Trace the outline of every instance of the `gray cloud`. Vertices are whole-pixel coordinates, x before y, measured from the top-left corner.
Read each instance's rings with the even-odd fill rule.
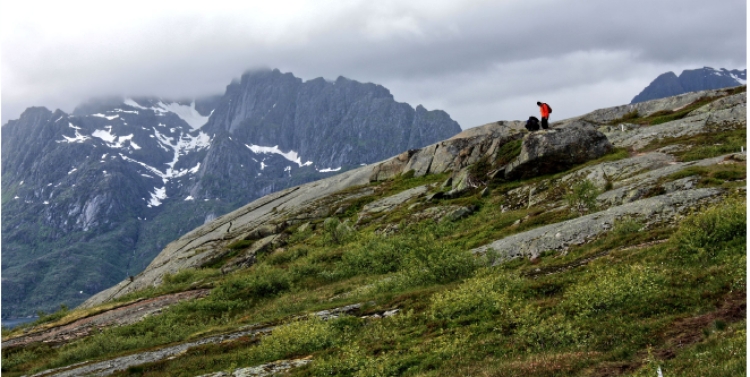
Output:
[[[256,8],[203,10],[162,7],[149,12],[118,15],[117,9],[94,8],[76,32],[64,32],[64,22],[49,29],[22,18],[35,15],[4,11],[3,25],[11,16],[22,19],[2,28],[2,124],[17,117],[27,106],[44,106],[69,110],[89,97],[104,95],[152,95],[182,97],[222,93],[226,85],[250,67],[274,67],[306,79],[344,76],[360,81],[376,82],[389,88],[397,100],[445,110],[465,128],[500,119],[521,119],[535,113],[537,99],[552,103],[558,119],[602,107],[626,103],[660,73],[708,66],[746,68],[746,5],[744,0],[723,0],[720,5],[702,0],[588,1],[584,0],[490,1],[475,0],[449,2],[381,2],[279,3],[281,8]]]

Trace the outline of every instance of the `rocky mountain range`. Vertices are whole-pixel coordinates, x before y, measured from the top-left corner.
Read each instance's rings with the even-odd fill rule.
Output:
[[[747,81],[746,74],[748,70],[738,70],[716,69],[709,67],[704,67],[699,69],[685,70],[678,76],[673,72],[667,72],[660,75],[638,94],[632,99],[631,104],[662,98],[669,97],[691,92],[724,88],[745,85]]]
[[[405,150],[421,147],[461,132],[459,125],[444,112],[396,102],[386,88],[341,77],[332,82],[320,78],[307,81],[277,70],[251,71],[229,85],[223,95],[184,101],[148,97],[96,99],[81,105],[70,114],[39,107],[31,108],[2,127],[2,277],[2,318],[33,314],[38,310],[52,311],[64,304],[71,307],[128,276],[137,275],[166,244],[189,230],[260,197],[288,188],[381,160]]]

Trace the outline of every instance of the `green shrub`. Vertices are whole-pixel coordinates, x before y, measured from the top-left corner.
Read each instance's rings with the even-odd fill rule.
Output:
[[[348,220],[342,223],[336,218],[327,218],[323,224],[323,237],[325,245],[340,245],[350,241],[356,236],[356,233],[352,227]]]
[[[291,284],[290,279],[286,271],[263,264],[260,264],[255,266],[251,273],[232,276],[226,279],[217,287],[213,290],[211,295],[216,299],[223,300],[231,300],[243,298],[260,298],[269,297],[289,290]]]
[[[397,271],[401,264],[404,253],[408,251],[409,247],[408,244],[404,243],[402,237],[397,237],[385,238],[375,235],[371,235],[366,238],[365,242],[361,243],[349,250],[345,251],[342,257],[340,268],[345,276],[353,276],[359,274],[383,274]]]
[[[404,259],[403,265],[395,275],[379,284],[378,289],[383,292],[405,290],[415,287],[436,284],[444,284],[470,276],[476,269],[474,257],[467,251],[454,249],[445,245],[426,248],[409,253]]]
[[[593,211],[597,209],[596,199],[600,192],[598,188],[589,180],[585,179],[573,185],[570,192],[564,198],[572,210],[576,211],[580,214]]]
[[[279,252],[275,252],[265,257],[264,261],[271,265],[282,265],[299,259],[308,255],[308,249],[304,247],[296,247],[283,251]]]
[[[537,307],[529,305],[521,311],[517,320],[518,324],[515,333],[517,339],[528,351],[541,351],[563,347],[576,346],[580,346],[584,338],[583,334],[579,327],[574,325],[572,321],[561,314],[555,314],[548,317],[543,316],[541,310]]]
[[[640,221],[635,219],[630,218],[622,219],[614,224],[612,231],[613,234],[620,237],[624,237],[640,231],[644,228],[644,224]]]
[[[632,266],[619,266],[595,268],[588,272],[589,279],[573,285],[565,294],[563,305],[567,312],[573,315],[582,317],[596,315],[606,312],[621,310],[648,313],[649,309],[657,306],[652,304],[666,288],[664,276],[654,268],[638,265]]]
[[[191,283],[210,277],[218,275],[218,270],[214,269],[198,269],[190,268],[178,272],[175,274],[165,274],[163,278],[164,283],[172,285],[187,284]]]
[[[512,161],[521,154],[522,146],[522,139],[510,141],[502,145],[498,150],[496,160],[494,166],[500,167],[506,165]]]
[[[430,304],[430,313],[433,318],[449,320],[472,314],[495,318],[499,316],[506,318],[506,322],[512,318],[517,305],[517,301],[513,292],[521,284],[518,277],[500,273],[493,274],[484,274],[467,280],[454,289],[438,292],[431,297]]]
[[[677,257],[688,262],[712,263],[721,254],[745,253],[746,237],[746,203],[740,199],[730,199],[717,206],[710,208],[705,211],[690,216],[681,223],[678,230],[671,239],[677,249]]]
[[[720,179],[726,181],[731,181],[745,179],[746,176],[745,171],[735,170],[721,170],[723,171],[718,171],[712,174],[712,178]]]
[[[257,359],[272,360],[276,360],[298,356],[303,356],[330,347],[336,343],[338,339],[338,332],[332,324],[337,320],[325,321],[317,317],[303,320],[298,320],[275,328],[270,335],[262,338],[261,343],[252,352]]]

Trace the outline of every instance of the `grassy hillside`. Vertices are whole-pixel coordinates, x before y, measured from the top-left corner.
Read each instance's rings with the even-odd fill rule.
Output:
[[[427,201],[413,199],[394,210],[360,219],[360,210],[370,202],[420,185],[431,184],[437,189],[448,176],[403,177],[348,190],[373,192],[340,204],[344,209],[324,220],[286,228],[287,245],[258,255],[255,265],[223,275],[221,264],[251,246],[252,242],[230,244],[230,253],[207,268],[186,270],[166,277],[163,284],[119,298],[119,304],[191,289],[211,288],[211,293],[203,299],[182,302],[134,324],[108,328],[57,348],[42,344],[2,351],[3,376],[18,376],[90,360],[102,360],[253,326],[277,326],[268,335],[246,336],[234,341],[196,346],[174,358],[130,367],[115,376],[193,376],[288,359],[311,358],[312,363],[287,371],[292,376],[618,376],[655,376],[659,367],[665,376],[730,376],[746,374],[746,163],[729,161],[725,164],[689,168],[660,180],[660,184],[696,176],[697,187],[718,187],[727,190],[723,200],[696,209],[675,223],[653,224],[642,218],[623,219],[601,237],[561,252],[545,252],[539,258],[499,261],[496,252],[476,257],[469,250],[498,239],[600,210],[588,196],[601,192],[593,186],[561,184],[559,178],[572,171],[517,182],[491,181],[485,194],[478,188],[456,198]],[[645,149],[690,143],[694,148],[675,154],[678,160],[689,161],[721,155],[745,145],[744,127],[686,139],[662,139]],[[548,185],[558,206],[543,203],[521,207],[509,205],[512,189]],[[474,209],[468,217],[438,219],[416,216],[430,208],[451,206]],[[326,320],[305,314],[361,302],[360,312]],[[43,318],[36,324],[67,322],[84,314],[72,310]],[[628,150],[619,149],[585,167],[629,157]],[[385,317],[381,313],[396,309],[398,313]]]

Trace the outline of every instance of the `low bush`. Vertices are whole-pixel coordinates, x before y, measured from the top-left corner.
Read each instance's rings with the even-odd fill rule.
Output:
[[[261,343],[251,351],[255,359],[269,360],[269,361],[308,355],[314,352],[333,346],[339,340],[339,331],[334,327],[334,323],[338,320],[324,321],[316,316],[309,319],[294,321],[278,327],[273,330],[271,334],[261,339]]]
[[[654,268],[640,265],[629,265],[624,266],[612,266],[593,268],[588,272],[589,279],[584,279],[571,287],[564,295],[563,305],[567,313],[578,317],[594,316],[615,311],[627,311],[648,313],[651,308],[656,307],[652,304],[662,294],[666,291],[665,278],[659,271]]]
[[[598,188],[589,180],[585,179],[573,185],[570,192],[564,198],[572,210],[576,211],[580,214],[593,211],[597,209],[596,199],[600,192]]]
[[[253,268],[251,273],[240,274],[232,276],[226,279],[217,287],[211,292],[211,297],[218,300],[233,300],[243,298],[261,298],[270,297],[289,290],[291,286],[291,282],[287,272],[283,270],[263,264],[259,264]]]
[[[723,255],[741,253],[745,253],[747,223],[746,212],[746,203],[741,199],[730,199],[721,204],[686,218],[680,225],[672,240],[677,258],[689,263],[713,263]]]
[[[517,309],[517,302],[514,293],[521,283],[518,277],[503,272],[495,272],[495,274],[485,273],[467,280],[454,289],[439,292],[431,296],[430,313],[433,318],[451,320],[470,315],[481,317],[494,318],[503,317],[508,324]]]
[[[529,305],[521,311],[517,320],[518,324],[515,333],[516,338],[523,347],[530,351],[536,352],[565,347],[583,348],[584,334],[573,320],[565,317],[563,314],[556,314],[545,317],[539,308],[531,305]]]

